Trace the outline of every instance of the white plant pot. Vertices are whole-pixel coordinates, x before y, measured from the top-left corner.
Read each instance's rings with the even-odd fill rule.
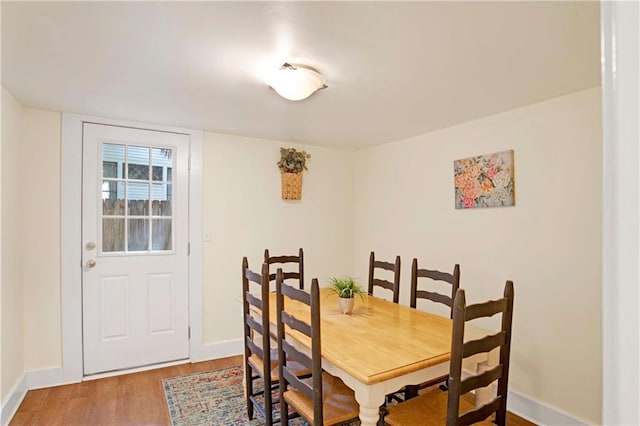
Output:
[[[339,297],[338,300],[339,307],[342,314],[351,314],[354,304],[354,298],[345,298]]]

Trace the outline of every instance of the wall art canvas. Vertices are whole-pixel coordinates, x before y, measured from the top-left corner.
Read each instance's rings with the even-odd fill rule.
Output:
[[[461,209],[511,206],[515,205],[514,182],[514,150],[500,152],[472,157],[454,161],[455,209]]]

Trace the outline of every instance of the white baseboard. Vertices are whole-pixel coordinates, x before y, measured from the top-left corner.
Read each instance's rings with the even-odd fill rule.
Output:
[[[65,382],[63,376],[63,367],[56,367],[58,368],[53,368],[29,371],[25,373],[27,381],[28,390],[38,389],[72,383],[75,383],[69,381]]]
[[[196,362],[223,358],[236,355],[239,355],[243,353],[242,339],[232,340],[208,344],[204,344],[199,352],[197,357],[192,357],[190,361]]]
[[[4,426],[8,425],[18,409],[26,394],[28,389],[28,382],[26,374],[23,374],[15,385],[10,391],[6,400],[2,402],[2,406],[0,410],[0,424]]]
[[[572,416],[556,408],[522,395],[513,391],[508,391],[507,406],[509,411],[523,418],[539,425],[560,426],[585,426],[590,423]]]
[[[585,426],[590,424],[588,422],[572,416],[558,409],[525,396],[513,391],[508,391],[507,404],[507,410],[521,417],[538,425],[545,426]],[[473,374],[463,368],[462,375],[463,379],[468,377]],[[494,383],[493,395],[496,396],[496,384]]]

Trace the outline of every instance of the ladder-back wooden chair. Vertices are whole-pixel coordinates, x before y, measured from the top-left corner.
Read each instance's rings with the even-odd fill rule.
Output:
[[[269,282],[275,282],[276,276],[275,272],[271,272],[273,269],[271,265],[280,265],[283,270],[285,280],[294,279],[298,280],[300,290],[304,288],[304,263],[303,250],[301,247],[297,256],[293,255],[277,256],[271,256],[268,249],[265,250],[264,255],[264,261],[269,267],[270,272],[269,277]],[[296,266],[290,265],[295,264]]]
[[[462,426],[479,423],[506,425],[507,394],[514,295],[513,283],[507,280],[503,298],[482,303],[466,306],[464,289],[458,289],[454,302],[452,344],[449,379],[449,391],[445,393],[437,389],[429,391],[402,403],[386,408],[387,414],[384,418],[385,424],[392,426],[433,425]],[[487,335],[482,338],[465,342],[465,322],[484,317],[489,317],[501,313],[501,328],[499,332]],[[480,353],[487,353],[499,347],[499,364],[483,372],[462,379],[462,365],[464,359]],[[491,401],[477,408],[461,396],[467,393],[490,385],[497,380],[497,395]],[[489,418],[495,412],[495,418]]]
[[[261,275],[249,270],[247,258],[244,256],[242,263],[242,291],[244,326],[244,355],[245,389],[248,419],[253,419],[254,409],[258,410],[265,420],[266,425],[273,425],[273,411],[272,388],[273,370],[277,368],[277,357],[275,353],[271,353],[270,344],[269,307],[269,278],[268,265],[263,262]],[[252,283],[258,287],[258,291],[251,292]],[[255,381],[262,380],[263,386],[258,388]]]
[[[424,299],[436,303],[442,304],[448,307],[448,316],[453,319],[453,302],[460,283],[460,269],[459,264],[454,265],[453,273],[443,272],[437,270],[421,269],[418,268],[418,261],[415,257],[412,262],[410,305],[412,308],[416,308],[418,299]],[[423,383],[419,385],[405,387],[405,400],[417,396],[419,390],[431,386],[440,382],[446,382],[448,375],[446,375]],[[451,288],[445,295],[436,291],[435,286],[436,282],[448,283]],[[420,277],[420,284],[424,283],[424,286],[417,283]],[[446,385],[443,385],[442,390],[446,390]]]
[[[368,294],[374,296],[374,287],[380,287],[384,289],[392,291],[392,300],[395,304],[399,302],[400,263],[400,256],[396,256],[395,263],[392,263],[376,260],[373,250],[370,255],[368,286]],[[393,282],[375,277],[375,269],[380,269],[393,272],[394,275]]]
[[[418,299],[423,299],[442,304],[449,308],[449,317],[453,319],[453,302],[460,283],[460,269],[459,264],[454,265],[453,273],[443,272],[435,270],[423,269],[418,269],[418,261],[414,258],[412,263],[411,290],[410,307],[416,308]],[[428,279],[430,283],[438,281],[447,283],[451,285],[451,290],[446,294],[441,294],[436,291],[426,290],[429,286],[428,282],[424,287],[419,287],[418,282],[418,278],[423,278]]]
[[[289,411],[290,407],[313,426],[342,424],[357,419],[359,414],[359,406],[354,397],[354,392],[345,385],[342,380],[323,371],[321,365],[320,297],[317,279],[313,279],[309,293],[284,283],[284,276],[280,268],[276,276],[278,349],[280,358],[287,361],[280,363],[281,415],[282,425],[288,425]],[[300,352],[286,336],[285,325],[291,330],[308,337],[311,343],[310,355]],[[303,318],[296,317],[288,307],[292,300],[308,306],[310,315]],[[298,362],[311,370],[311,377],[300,379],[290,367],[290,359]]]

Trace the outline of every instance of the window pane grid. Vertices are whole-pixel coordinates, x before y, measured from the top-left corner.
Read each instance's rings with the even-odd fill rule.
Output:
[[[103,200],[102,221],[103,252],[118,253],[143,253],[169,251],[173,249],[172,229],[173,225],[172,180],[173,158],[173,150],[166,148],[151,148],[125,144],[103,144],[102,196]],[[117,161],[107,161],[108,151],[113,158],[114,152],[119,154]]]

